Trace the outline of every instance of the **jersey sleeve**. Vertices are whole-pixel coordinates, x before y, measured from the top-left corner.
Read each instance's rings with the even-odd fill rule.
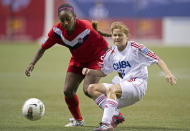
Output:
[[[112,59],[112,51],[114,50],[111,49],[109,50],[104,54],[103,59],[103,65],[101,69],[102,73],[103,71],[105,75],[106,73],[106,75],[114,71],[112,64],[113,66],[112,62],[113,64]]]
[[[143,63],[147,66],[149,66],[153,64],[158,63],[158,62],[160,58],[152,51],[142,44],[139,44],[138,53],[139,51],[139,57],[142,57],[140,59],[142,62]]]
[[[57,39],[53,30],[53,27],[48,34],[48,38],[47,36],[46,40],[44,40],[44,41],[41,45],[42,48],[45,49],[51,48],[53,45],[57,43]]]

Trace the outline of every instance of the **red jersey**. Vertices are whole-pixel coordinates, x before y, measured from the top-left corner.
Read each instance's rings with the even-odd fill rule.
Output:
[[[104,38],[95,30],[93,28],[90,22],[86,20],[84,20],[76,19],[76,25],[74,30],[72,34],[70,35],[69,36],[63,26],[59,23],[53,26],[53,27],[48,34],[48,39],[42,44],[42,48],[47,49],[51,47],[57,43],[58,44],[68,47],[72,55],[72,58],[77,59],[77,61],[83,62],[83,63],[95,60],[100,57],[102,51],[107,49],[108,48],[108,44]]]

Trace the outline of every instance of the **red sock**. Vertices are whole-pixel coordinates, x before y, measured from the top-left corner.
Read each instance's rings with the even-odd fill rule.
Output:
[[[79,103],[78,96],[75,94],[73,97],[69,98],[65,97],[65,100],[68,107],[73,117],[77,120],[82,120],[83,119],[81,113],[80,114]]]

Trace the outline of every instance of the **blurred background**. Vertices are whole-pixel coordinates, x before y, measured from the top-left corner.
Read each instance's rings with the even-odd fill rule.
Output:
[[[44,36],[46,36],[52,25],[58,22],[57,13],[57,7],[64,2],[68,2],[74,6],[76,14],[79,18],[99,21],[99,28],[104,31],[109,32],[110,25],[113,21],[118,20],[122,21],[127,24],[131,32],[131,39],[139,40],[143,40],[148,44],[171,45],[190,45],[190,0],[37,0],[0,0],[0,41],[14,40],[25,41],[33,41],[40,40]]]

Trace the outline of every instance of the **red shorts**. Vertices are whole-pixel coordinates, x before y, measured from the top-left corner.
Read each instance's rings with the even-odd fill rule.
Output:
[[[76,59],[72,57],[71,57],[67,71],[67,72],[71,72],[76,73],[82,75],[82,70],[84,67],[92,69],[100,69],[101,67],[101,65],[103,61],[102,57],[100,55],[100,57],[96,59],[85,63],[83,62],[81,62]],[[102,54],[102,55],[106,52],[104,52],[100,54]]]

